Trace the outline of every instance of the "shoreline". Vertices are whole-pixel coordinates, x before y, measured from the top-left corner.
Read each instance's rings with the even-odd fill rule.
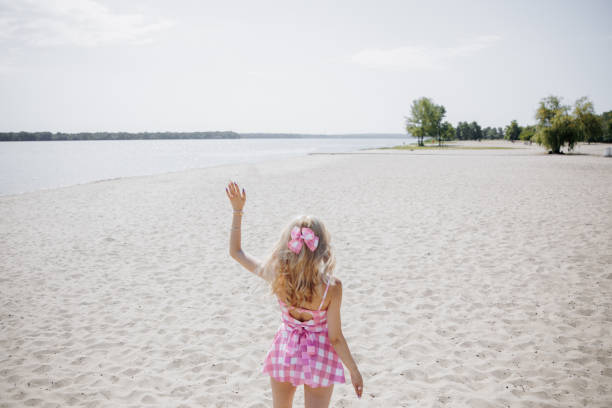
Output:
[[[140,175],[131,175],[107,178],[88,181],[81,183],[45,188],[16,193],[0,194],[0,199],[6,198],[39,192],[66,188],[94,183],[105,182],[127,178],[150,177],[193,170],[198,170],[243,164],[265,162],[279,160],[288,160],[292,157],[282,157],[280,158],[265,158],[259,161],[217,164],[209,166],[169,171]],[[381,147],[379,148],[360,148],[351,152],[313,152],[301,153],[291,158],[308,156],[345,155],[387,154],[391,155],[402,154],[437,155],[452,155],[453,149],[420,149],[410,150],[408,147],[399,149],[392,147]],[[492,145],[490,146],[508,145],[516,150],[530,150],[524,155],[532,155],[537,154],[538,149],[542,155],[549,155],[544,148],[536,144],[517,147],[513,147],[511,142],[503,140],[484,140],[480,142],[476,141],[456,141],[444,142],[462,146],[481,146]],[[602,150],[612,145],[605,143],[595,143],[587,144],[582,142],[577,145],[573,152],[566,153],[559,156],[604,156],[599,154],[599,146],[602,146]],[[478,152],[478,150],[482,150],[487,151],[486,155],[491,155],[487,149],[470,150],[470,148],[461,150],[466,150],[470,153]],[[587,153],[576,152],[580,147],[587,148]],[[498,156],[507,156],[503,153],[499,153]]]
[[[235,162],[214,164],[184,169],[156,172],[148,174],[134,175],[128,175],[91,180],[78,183],[43,188],[39,188],[32,190],[20,192],[13,192],[5,194],[0,194],[0,198],[4,197],[15,196],[43,191],[66,188],[91,183],[110,181],[124,178],[135,177],[147,177],[173,173],[192,170],[200,170],[210,168],[215,168],[221,166],[229,166],[243,164],[264,162],[278,160],[286,160],[298,157],[304,157],[312,153],[303,151],[299,151],[294,153],[289,153],[286,155],[281,155],[278,157],[266,157]],[[236,139],[215,139],[215,141],[224,140],[238,140]],[[107,142],[107,140],[97,140],[94,142]],[[242,139],[245,140],[255,140],[252,138]],[[186,141],[191,139],[182,139]],[[360,140],[364,138],[356,138]],[[303,139],[296,138],[296,139],[303,140]],[[202,141],[200,140],[194,140],[195,141]],[[151,140],[155,142],[156,140]]]

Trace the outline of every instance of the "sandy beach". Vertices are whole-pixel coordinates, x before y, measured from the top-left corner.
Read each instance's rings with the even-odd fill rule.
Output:
[[[247,192],[242,241],[245,251],[262,258],[291,216],[307,212],[319,216],[329,228],[337,259],[336,275],[344,282],[342,317],[344,334],[364,378],[364,395],[361,401],[354,394],[346,368],[347,385],[335,387],[331,407],[612,407],[612,158],[602,158],[604,145],[579,145],[573,155],[551,156],[542,147],[499,141],[461,144],[511,146],[513,150],[367,151],[350,154],[319,154],[255,164],[232,165],[149,176],[124,178],[0,198],[0,408],[26,407],[272,407],[269,377],[259,372],[280,321],[280,310],[264,282],[238,265],[227,253],[232,212],[223,188],[230,178],[240,183]],[[294,407],[303,406],[303,390],[297,390]]]

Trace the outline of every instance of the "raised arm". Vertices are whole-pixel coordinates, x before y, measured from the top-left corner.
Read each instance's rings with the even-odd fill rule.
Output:
[[[244,188],[240,191],[238,184],[232,181],[228,185],[226,188],[226,193],[229,199],[233,209],[233,214],[229,248],[229,255],[245,268],[259,277],[258,270],[260,263],[257,259],[243,251],[241,247],[241,224],[244,206],[246,201],[246,194]]]
[[[363,390],[363,381],[359,370],[350,352],[347,342],[343,335],[341,327],[340,309],[342,298],[342,284],[340,280],[336,278],[336,283],[330,289],[329,293],[331,297],[327,312],[328,332],[328,336],[333,347],[344,364],[348,369],[351,376],[351,380],[358,398],[361,398]]]

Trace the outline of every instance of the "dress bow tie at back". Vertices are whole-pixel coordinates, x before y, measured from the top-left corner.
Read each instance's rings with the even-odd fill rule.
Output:
[[[314,326],[307,326],[298,324],[296,325],[286,325],[289,335],[287,339],[286,348],[287,353],[283,362],[283,365],[290,366],[292,358],[301,359],[303,364],[305,377],[310,380],[311,376],[311,368],[308,362],[310,356],[317,353],[316,340],[316,336],[323,331],[322,327]]]
[[[288,244],[289,249],[294,253],[299,254],[301,250],[304,242],[308,248],[313,251],[318,247],[319,237],[314,234],[313,230],[307,227],[301,227],[295,226],[291,231],[291,239]]]

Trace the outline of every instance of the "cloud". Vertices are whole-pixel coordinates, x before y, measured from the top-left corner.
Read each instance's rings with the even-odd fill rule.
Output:
[[[166,19],[152,20],[141,14],[119,14],[111,12],[107,7],[93,0],[0,0],[0,41],[5,42],[13,46],[23,45],[36,47],[59,46],[68,45],[90,47],[113,44],[143,44],[153,41],[153,34],[170,27],[174,24]]]
[[[352,62],[371,68],[378,68],[396,70],[433,70],[444,69],[447,63],[453,59],[457,58],[470,56],[486,48],[490,47],[495,43],[501,39],[497,36],[481,36],[469,42],[461,43],[453,47],[443,47],[439,48],[433,47],[407,46],[391,49],[366,49],[354,54],[351,58]]]

